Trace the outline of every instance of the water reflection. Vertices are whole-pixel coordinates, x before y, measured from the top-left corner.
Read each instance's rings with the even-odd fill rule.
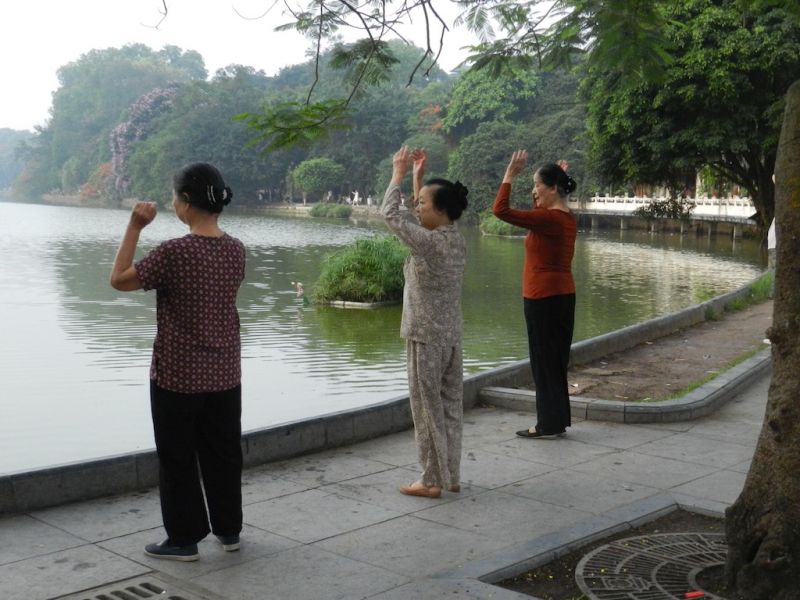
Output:
[[[128,218],[128,212],[0,203],[0,219],[9,226],[0,243],[0,370],[6,389],[0,401],[0,473],[152,447],[146,376],[154,330],[154,293],[117,293],[106,283],[114,253]],[[399,336],[400,307],[358,312],[308,306],[296,297],[292,281],[302,281],[310,296],[324,255],[338,247],[384,230],[380,223],[363,225],[253,216],[224,216],[224,227],[248,246],[246,282],[239,297],[243,344],[244,398],[243,425],[249,429],[380,401],[405,392],[404,345]],[[730,290],[756,277],[760,270],[756,244],[726,240],[611,231],[579,234],[574,267],[579,294],[576,339],[583,339],[692,304],[699,298]],[[521,298],[522,240],[482,237],[476,230],[466,230],[469,263],[464,285],[465,369],[470,372],[517,360],[526,354]],[[182,225],[169,213],[160,215],[142,234],[142,252],[164,239],[186,233]]]

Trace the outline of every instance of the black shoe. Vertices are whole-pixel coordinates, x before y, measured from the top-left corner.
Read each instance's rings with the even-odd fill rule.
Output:
[[[240,539],[239,535],[226,536],[218,535],[216,537],[226,552],[231,552],[236,551],[240,549]]]
[[[526,438],[545,439],[555,439],[559,437],[564,437],[566,434],[566,429],[559,432],[545,432],[537,429],[532,432],[528,429],[525,430],[517,431],[516,434],[517,436]]]
[[[145,547],[145,554],[152,557],[156,558],[181,561],[195,561],[199,559],[199,556],[197,544],[182,546],[172,545],[168,539],[159,544],[150,544]]]

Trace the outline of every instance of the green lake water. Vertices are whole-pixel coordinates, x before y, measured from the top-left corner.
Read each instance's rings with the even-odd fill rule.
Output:
[[[4,384],[0,404],[0,474],[149,448],[153,447],[147,384],[151,345],[155,329],[155,293],[119,293],[107,285],[110,266],[128,218],[128,211],[0,203],[0,218],[6,229],[0,243],[0,375]],[[291,281],[302,281],[310,297],[324,255],[356,239],[386,232],[380,221],[360,223],[225,214],[221,226],[248,246],[247,276],[239,297],[243,346],[243,427],[247,430],[370,404],[406,393],[403,341],[399,338],[400,306],[364,311],[314,307],[297,298]],[[628,231],[580,232],[573,267],[577,288],[576,341],[680,309],[717,294],[735,289],[756,278],[763,269],[756,242]],[[469,252],[463,299],[465,372],[472,373],[525,358],[527,353],[520,294],[523,253],[522,239],[484,237],[474,228],[464,227]],[[137,257],[164,239],[185,234],[185,228],[170,212],[163,212],[143,233]]]

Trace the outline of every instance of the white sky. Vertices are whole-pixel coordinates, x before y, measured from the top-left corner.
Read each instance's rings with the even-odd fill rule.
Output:
[[[157,30],[153,27],[160,20],[161,0],[7,0],[3,3],[0,51],[0,128],[29,129],[47,122],[52,95],[58,85],[56,70],[91,50],[122,46],[128,43],[144,43],[157,51],[166,45],[174,45],[186,50],[196,50],[203,56],[209,75],[229,64],[245,64],[273,75],[283,66],[304,62],[308,41],[296,32],[274,33],[274,26],[288,22],[283,3],[279,0],[264,19],[256,20],[243,19],[235,13],[257,18],[273,5],[273,0],[168,0],[169,14]],[[449,32],[439,66],[450,71],[465,58],[466,53],[459,48],[473,42],[463,28]],[[424,45],[419,25],[410,35],[418,46]]]

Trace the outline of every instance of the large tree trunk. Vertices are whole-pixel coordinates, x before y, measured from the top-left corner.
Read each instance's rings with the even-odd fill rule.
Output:
[[[742,494],[727,511],[726,526],[729,549],[726,571],[728,578],[748,600],[795,600],[800,597],[800,82],[794,82],[788,93],[776,165],[776,215],[777,239],[775,289],[773,324],[768,333],[772,343],[773,371],[765,417],[752,464]]]

